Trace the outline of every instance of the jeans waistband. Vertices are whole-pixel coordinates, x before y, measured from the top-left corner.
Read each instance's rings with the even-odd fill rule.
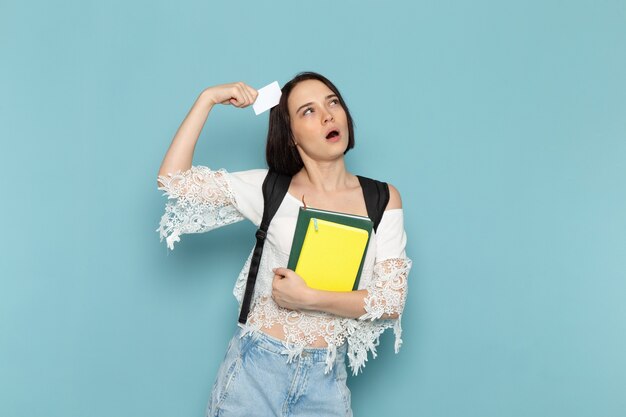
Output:
[[[284,352],[287,347],[287,342],[270,335],[260,330],[253,330],[243,337],[252,337],[252,342],[269,351],[279,354],[287,354]],[[315,362],[325,362],[329,351],[329,347],[303,347],[301,357],[308,358]],[[336,356],[335,361],[343,361],[347,350],[347,342],[345,342],[341,345],[336,347]],[[289,343],[290,349],[298,349],[291,343]],[[241,335],[242,329],[238,327],[238,335]]]

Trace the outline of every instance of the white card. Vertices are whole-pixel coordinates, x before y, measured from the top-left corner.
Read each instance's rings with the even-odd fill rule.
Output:
[[[282,92],[277,81],[275,81],[263,87],[258,90],[258,95],[253,105],[256,116],[270,109],[275,106],[279,103]]]

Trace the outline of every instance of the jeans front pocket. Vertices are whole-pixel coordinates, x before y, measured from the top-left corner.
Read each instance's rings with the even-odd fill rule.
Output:
[[[227,397],[234,382],[242,366],[242,362],[239,347],[239,337],[234,337],[229,344],[226,354],[218,370],[217,377],[212,389],[211,396],[206,412],[206,417],[211,417],[216,416],[219,408]]]

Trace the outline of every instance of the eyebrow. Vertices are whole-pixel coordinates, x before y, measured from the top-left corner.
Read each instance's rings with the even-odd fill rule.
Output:
[[[302,108],[310,105],[314,103],[313,102],[309,102],[309,103],[304,104],[297,109],[296,113],[299,113]],[[336,94],[330,94],[325,97],[326,100],[333,97],[337,97],[338,98]]]

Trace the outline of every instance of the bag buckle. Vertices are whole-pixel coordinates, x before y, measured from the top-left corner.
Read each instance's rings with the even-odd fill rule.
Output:
[[[255,234],[257,239],[261,240],[265,240],[267,234],[264,230],[260,229],[258,229]]]

